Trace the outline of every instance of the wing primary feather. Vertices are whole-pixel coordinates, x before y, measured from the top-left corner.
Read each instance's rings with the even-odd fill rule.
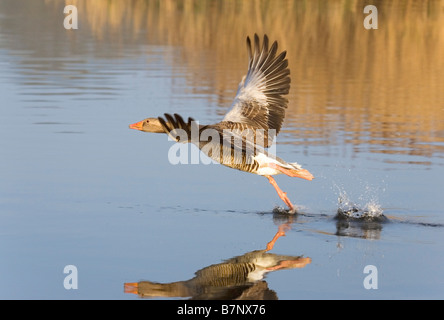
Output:
[[[249,67],[251,66],[252,56],[253,58],[252,52],[251,41],[248,35],[246,40],[247,44],[247,49],[249,61]]]
[[[253,68],[255,69],[257,66],[260,54],[260,42],[259,38],[257,34],[255,34],[254,37],[254,61]]]
[[[162,117],[158,117],[158,119],[161,125],[165,132],[165,133],[169,134],[169,130],[170,131],[168,126],[165,121]]]
[[[175,113],[174,116],[176,120],[177,126],[181,129],[188,131],[187,129],[188,129],[183,119],[179,114]]]
[[[195,121],[192,117],[189,117],[187,123],[187,125],[191,127],[193,121],[194,123]]]
[[[265,61],[267,60],[268,56],[268,38],[265,34],[264,37],[264,38],[261,51],[257,60],[256,69],[261,69]],[[258,43],[258,48],[260,44],[261,43]]]
[[[268,66],[272,63],[276,53],[277,49],[277,42],[275,41],[272,45],[272,46],[265,60],[263,61],[262,66],[262,71],[263,71],[267,70]]]
[[[272,73],[276,71],[274,70],[273,70],[276,66],[278,64],[282,62],[283,61],[287,61],[288,64],[288,62],[285,58],[286,54],[286,51],[284,51],[281,53],[275,58],[274,59],[266,69],[262,71],[265,73],[271,74]],[[269,71],[270,67],[272,70],[273,71]]]
[[[269,40],[267,35],[265,33],[263,41],[263,47],[262,51],[266,53],[268,53],[268,46]]]
[[[166,113],[164,115],[167,120],[167,121],[170,125],[170,131],[174,129],[175,127],[176,129],[176,122],[175,120],[170,114]]]
[[[241,131],[244,129],[262,129],[266,130],[264,134],[269,137],[266,141],[262,142],[261,146],[265,147],[269,147],[275,134],[278,134],[282,125],[284,119],[288,101],[283,95],[288,94],[291,80],[289,76],[288,61],[286,58],[286,51],[278,52],[278,45],[277,41],[270,42],[266,33],[261,40],[258,35],[254,34],[251,38],[247,36],[246,41],[247,51],[249,60],[247,73],[242,79],[239,85],[238,90],[231,109],[219,124],[221,129],[229,128],[233,130]],[[269,133],[270,128],[274,130]]]

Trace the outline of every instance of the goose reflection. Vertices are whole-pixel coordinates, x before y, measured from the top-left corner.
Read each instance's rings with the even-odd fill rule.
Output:
[[[336,221],[336,235],[374,240],[380,239],[381,233],[383,228],[383,224],[388,222],[389,220],[381,211],[375,212],[370,212],[354,207],[346,210],[339,208],[335,217]]]
[[[380,219],[371,219],[353,218],[345,217],[338,215],[333,218],[336,222],[336,232],[331,232],[323,230],[310,229],[311,232],[313,232],[326,235],[343,237],[360,238],[370,240],[380,240],[384,224],[391,221],[385,216]]]
[[[376,240],[380,239],[383,226],[383,222],[379,221],[369,221],[351,220],[339,219],[336,223],[336,234],[334,235],[348,237],[361,238],[371,240]]]
[[[311,258],[299,256],[280,255],[269,253],[265,250],[257,250],[227,260],[222,263],[211,265],[195,272],[195,277],[189,280],[169,283],[159,283],[148,281],[142,281],[135,283],[124,283],[124,289],[125,293],[133,293],[138,295],[143,298],[152,297],[189,297],[193,299],[205,300],[210,299],[256,299],[273,300],[277,299],[277,294],[272,290],[268,288],[267,282],[263,280],[266,273],[279,270],[297,268],[302,268],[311,262]]]
[[[345,237],[359,238],[371,240],[377,240],[381,238],[383,227],[386,223],[389,223],[393,220],[400,220],[399,218],[392,216],[386,216],[381,210],[377,212],[373,211],[372,212],[356,207],[349,208],[339,208],[336,213],[333,219],[336,223],[336,232],[330,232],[323,230],[309,229],[309,231],[327,235]],[[280,214],[280,211],[276,211],[272,219],[279,224],[278,230],[273,239],[267,244],[267,249],[271,250],[279,237],[284,236],[286,232],[290,230],[292,225],[301,217],[306,221],[321,219],[327,219],[331,221],[330,215],[316,214],[310,214],[306,213],[292,216]]]
[[[148,281],[142,281],[134,283],[124,283],[124,292],[136,294],[141,298],[158,297],[189,297],[190,299],[209,300],[221,299],[228,300],[249,300],[253,299],[258,300],[275,300],[278,298],[276,292],[268,288],[267,282],[263,280],[266,274],[273,271],[298,268],[302,268],[311,262],[311,258],[301,256],[281,255],[269,253],[278,238],[284,235],[289,228],[289,224],[283,224],[279,226],[278,231],[274,237],[267,245],[266,249],[249,252],[242,255],[234,257],[218,264],[211,265],[197,271],[192,279],[169,283],[160,283]]]

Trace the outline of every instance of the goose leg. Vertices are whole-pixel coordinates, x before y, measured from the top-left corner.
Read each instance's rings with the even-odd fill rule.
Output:
[[[278,186],[276,182],[272,176],[266,176],[277,192],[279,196],[286,204],[289,208],[290,209],[290,213],[294,213],[294,207],[293,205],[288,198],[285,192],[282,191]]]
[[[282,237],[280,236],[285,236],[285,232],[289,230],[291,228],[289,224],[285,223],[285,224],[280,225],[277,232],[271,241],[268,243],[265,251],[271,251],[274,246],[274,245],[278,238]]]

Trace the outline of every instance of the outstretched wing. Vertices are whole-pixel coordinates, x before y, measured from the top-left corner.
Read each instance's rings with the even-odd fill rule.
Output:
[[[267,35],[264,35],[263,43],[261,48],[259,38],[256,33],[254,36],[254,49],[248,36],[247,39],[247,46],[249,58],[249,68],[247,74],[243,78],[240,84],[231,109],[225,116],[223,120],[218,124],[225,128],[235,131],[241,131],[247,129],[257,130],[262,129],[264,133],[265,139],[260,139],[256,136],[256,144],[266,147],[270,146],[275,136],[279,133],[284,119],[288,101],[284,96],[289,93],[290,83],[288,61],[286,58],[286,50],[277,55],[277,46],[276,40],[269,49],[269,43]]]
[[[182,143],[192,143],[199,147],[209,158],[226,166],[243,171],[252,172],[257,171],[259,164],[253,159],[258,151],[266,152],[262,148],[255,145],[249,140],[237,135],[229,130],[225,131],[220,127],[213,125],[200,125],[190,117],[186,123],[180,114],[171,115],[165,112],[164,117],[158,117],[159,122],[164,130],[172,139]]]

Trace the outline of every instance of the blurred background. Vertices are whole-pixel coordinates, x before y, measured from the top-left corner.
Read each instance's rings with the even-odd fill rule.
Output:
[[[208,100],[205,111],[211,121],[216,121],[227,111],[247,65],[245,43],[246,35],[268,34],[270,38],[278,41],[280,48],[287,50],[292,82],[285,130],[297,139],[303,136],[305,140],[294,143],[303,144],[337,145],[350,142],[356,152],[363,148],[367,151],[386,153],[387,161],[400,161],[389,154],[410,154],[410,161],[429,164],[432,157],[442,157],[444,92],[443,88],[444,50],[443,5],[440,1],[233,1],[71,1],[2,1],[2,11],[6,17],[2,19],[3,43],[13,50],[33,50],[33,59],[39,57],[48,59],[39,68],[49,68],[53,74],[64,71],[63,59],[88,55],[96,58],[109,59],[131,53],[150,60],[150,50],[155,45],[173,47],[172,57],[163,57],[174,71],[179,73],[192,93]],[[64,5],[75,5],[78,9],[80,28],[74,31],[60,28]],[[378,30],[363,28],[363,9],[368,3],[378,7]],[[80,81],[70,74],[68,79],[74,88]],[[341,137],[336,133],[342,129],[348,133]],[[18,14],[16,18],[7,18],[11,13]],[[6,37],[13,32],[17,33],[11,38]]]

